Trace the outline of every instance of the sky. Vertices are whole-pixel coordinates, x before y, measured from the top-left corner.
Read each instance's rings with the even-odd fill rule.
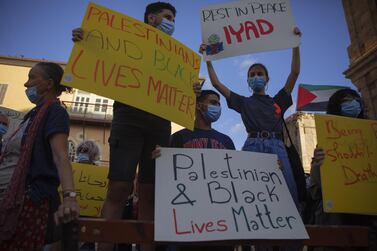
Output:
[[[68,62],[73,45],[71,38],[71,30],[80,26],[89,0],[0,0],[0,55]],[[295,88],[292,94],[294,105],[287,111],[286,116],[294,113],[297,96],[297,86],[301,83],[310,84],[355,86],[342,74],[349,66],[347,48],[350,44],[350,40],[341,0],[291,0],[294,20],[303,33],[300,46],[301,54],[301,71]],[[270,79],[267,92],[270,96],[274,96],[283,86],[290,72],[291,56],[291,49],[257,53],[218,60],[213,63],[220,81],[225,84],[233,91],[245,96],[250,95],[246,80],[246,72],[250,64],[257,62],[262,63],[268,67]],[[201,43],[200,18],[200,9],[209,5],[230,2],[225,0],[164,0],[175,6],[177,10],[175,31],[173,36],[190,48],[197,51]],[[222,116],[213,126],[217,130],[230,136],[239,150],[242,146],[246,138],[246,132],[239,114],[227,108],[226,101],[222,97]],[[154,1],[135,0],[91,0],[93,2],[143,21],[145,6]],[[212,89],[205,64],[202,62],[200,75],[207,79],[203,89]]]

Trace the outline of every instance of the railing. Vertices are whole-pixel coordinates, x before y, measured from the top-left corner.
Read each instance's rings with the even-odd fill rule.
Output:
[[[92,103],[78,102],[62,101],[62,102],[65,107],[71,118],[80,119],[82,120],[111,121],[113,117],[113,109],[112,105],[100,104]]]
[[[221,245],[225,246],[246,245],[288,246],[293,245],[297,246],[298,244],[309,247],[335,247],[348,248],[348,250],[356,250],[377,251],[376,232],[372,228],[360,226],[328,226],[306,225],[306,229],[310,237],[308,240],[233,240],[221,241],[203,242],[179,243],[183,245]],[[122,220],[114,221],[101,219],[87,218],[80,218],[74,227],[71,235],[66,234],[63,243],[67,248],[66,250],[78,250],[73,248],[78,241],[95,242],[128,243],[154,243],[154,227],[153,222],[147,222],[131,220]],[[73,237],[69,241],[69,236]]]

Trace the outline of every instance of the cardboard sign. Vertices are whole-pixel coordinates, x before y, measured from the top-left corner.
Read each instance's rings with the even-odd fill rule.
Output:
[[[300,41],[299,37],[293,34],[293,29],[296,26],[292,16],[292,12],[289,0],[248,1],[242,0],[225,4],[213,5],[201,9],[200,13],[202,36],[202,42],[208,45],[204,57],[205,60],[214,60],[233,56],[258,52],[297,47]]]
[[[77,194],[77,201],[80,207],[80,215],[85,216],[100,217],[102,208],[106,195],[108,184],[107,173],[108,175],[108,168],[93,165],[78,163],[72,163],[73,172],[74,176],[74,181],[75,187]]]
[[[192,86],[199,78],[200,56],[175,39],[153,27],[130,17],[95,4],[89,3],[82,25],[84,32],[84,40],[75,43],[63,78],[63,84],[110,98],[154,114],[193,130],[196,99]]]
[[[326,156],[323,164],[321,167],[321,177],[324,211],[327,212],[353,213],[364,214],[377,214],[377,201],[374,196],[377,194],[377,121],[326,115],[316,115],[315,119],[317,134],[318,145],[324,149]]]
[[[278,167],[276,155],[241,151],[204,149],[161,148],[161,156],[156,161],[155,218],[155,240],[183,242],[240,239],[307,239],[308,237],[304,226],[290,194],[281,171]]]

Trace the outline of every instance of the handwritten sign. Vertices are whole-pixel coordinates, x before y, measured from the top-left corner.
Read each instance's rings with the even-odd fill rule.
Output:
[[[198,81],[200,65],[200,59],[199,55],[175,39],[153,27],[130,17],[95,4],[89,3],[82,25],[84,32],[84,37],[83,41],[75,43],[63,78],[63,84],[69,86],[104,96],[149,112],[193,130],[196,101],[192,86],[194,82]]]
[[[281,171],[278,167],[276,155],[259,153],[226,150],[161,148],[161,157],[156,160],[155,233],[155,241],[202,241],[236,239],[308,239],[304,225],[291,197]]]
[[[7,116],[9,120],[8,129],[7,133],[3,136],[3,138],[7,138],[9,136],[16,130],[18,126],[22,121],[25,114],[25,113],[20,112],[15,110],[4,107],[0,107],[0,114]]]
[[[108,167],[101,167],[93,165],[78,163],[72,163],[73,170],[74,174],[74,181],[75,187],[77,194],[77,200],[79,204],[80,208],[80,215],[84,216],[88,216],[99,217],[101,213],[102,206],[106,196],[108,181],[107,177],[108,171]]]
[[[248,1],[242,0],[225,4],[213,5],[201,9],[200,15],[201,19],[202,41],[208,45],[207,49],[204,55],[205,60],[212,60],[256,52],[273,50],[278,49],[292,48],[299,45],[299,37],[294,35],[293,32],[295,25],[289,0]]]
[[[316,115],[315,119],[317,134],[318,145],[324,149],[326,156],[323,164],[321,167],[321,175],[324,211],[329,212],[354,213],[365,214],[377,214],[377,202],[374,195],[377,194],[377,121],[326,115]]]

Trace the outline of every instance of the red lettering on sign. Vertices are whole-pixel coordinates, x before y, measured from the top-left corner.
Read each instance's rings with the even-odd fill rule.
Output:
[[[235,37],[237,43],[240,43],[244,41],[244,39],[249,40],[253,39],[252,38],[252,34],[257,40],[262,35],[267,35],[271,34],[274,30],[273,24],[264,19],[258,19],[254,22],[250,21],[245,21],[244,23],[240,23],[240,25],[238,29],[236,29],[232,26],[230,25],[223,27],[227,44],[232,44],[232,37]]]
[[[215,232],[223,232],[228,230],[228,227],[225,220],[222,219],[215,222],[211,220],[207,221],[208,222],[196,223],[192,220],[190,221],[191,229],[192,230],[188,230],[188,227],[179,229],[179,226],[183,226],[179,224],[179,220],[177,216],[176,210],[177,209],[173,208],[173,213],[174,229],[176,234],[178,235],[195,234],[199,234]]]

